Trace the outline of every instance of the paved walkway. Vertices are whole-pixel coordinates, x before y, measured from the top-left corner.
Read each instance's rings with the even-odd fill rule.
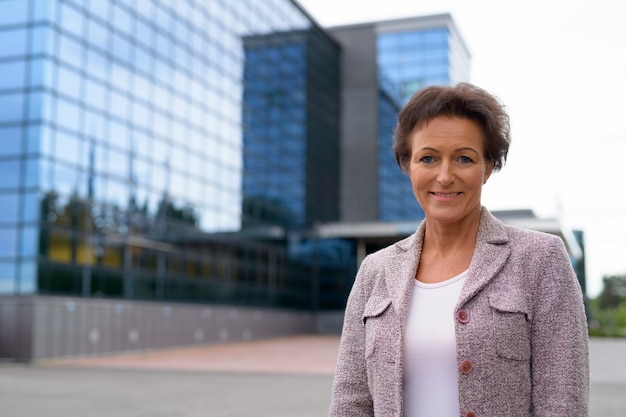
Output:
[[[334,372],[339,344],[339,336],[319,336],[315,335],[279,338],[255,341],[180,348],[114,356],[55,360],[45,361],[41,364],[48,365],[82,367],[101,367],[112,368],[224,372],[317,375],[331,376]]]
[[[17,365],[0,365],[0,417],[40,417],[44,416],[93,417],[310,417],[327,415],[330,398],[330,389],[339,341],[339,337],[317,336],[301,336],[260,341],[182,348],[114,356],[46,361],[33,366]],[[626,411],[626,340],[610,340],[594,339],[590,345],[591,381],[591,417],[625,417]]]

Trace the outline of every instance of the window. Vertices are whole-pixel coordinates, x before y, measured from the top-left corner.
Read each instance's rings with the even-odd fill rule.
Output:
[[[106,107],[106,91],[104,87],[100,82],[87,79],[85,82],[85,100],[86,104],[95,107],[97,111],[103,111]]]
[[[0,257],[3,258],[7,257],[14,258],[17,254],[17,228],[13,227],[5,227],[0,229]]]
[[[113,13],[112,22],[117,30],[121,31],[128,35],[132,34],[131,33],[131,17],[125,9],[123,9],[118,5],[113,4]]]
[[[19,212],[19,194],[13,192],[11,193],[0,193],[0,223],[16,224],[18,222]],[[0,229],[0,256],[3,256],[2,251],[3,240],[12,240],[6,235],[2,235],[2,230],[6,233],[11,233],[11,238],[16,231],[13,229]],[[14,256],[9,254],[5,253],[4,256]],[[14,239],[10,243],[14,246]],[[13,246],[11,246],[11,250],[15,250]]]
[[[111,120],[109,126],[108,142],[111,144],[121,148],[125,150],[128,149],[128,142],[129,134],[127,125],[125,123],[114,120]]]
[[[0,294],[10,294],[15,293],[16,289],[15,281],[16,265],[14,262],[0,262]],[[2,234],[0,231],[0,237]]]
[[[98,53],[88,49],[87,54],[87,73],[92,76],[96,77],[103,81],[108,81],[107,70],[108,64],[104,57]]]
[[[93,46],[99,48],[104,51],[108,50],[108,44],[109,34],[107,28],[98,21],[90,19],[88,22],[88,30],[87,41]]]
[[[81,113],[80,109],[77,105],[59,97],[56,101],[56,124],[65,128],[70,129],[76,132],[81,132],[81,127],[80,125],[81,121]]]
[[[125,95],[121,94],[116,91],[111,91],[110,96],[109,109],[112,114],[122,119],[128,118],[129,114],[129,99]]]
[[[59,35],[59,58],[66,63],[74,67],[78,68],[82,68],[82,51],[81,44],[77,41],[67,36]]]
[[[0,31],[0,36],[2,39],[2,48],[0,48],[0,57],[20,56],[26,54],[26,48],[27,30],[22,28],[18,29]]]
[[[20,272],[18,288],[19,286],[19,293],[24,294],[29,293],[27,294],[35,293],[37,284],[36,281],[37,277],[36,276],[37,267],[35,262],[24,262],[20,264],[19,270]],[[33,244],[38,245],[38,243],[36,242]]]
[[[58,91],[62,94],[70,96],[73,99],[78,101],[81,99],[82,85],[82,79],[78,73],[63,66],[59,66],[57,71],[58,87]]]
[[[8,155],[18,155],[21,151],[22,139],[22,135],[23,129],[19,126],[13,126],[9,127],[0,127],[0,137],[2,141],[2,146],[0,146],[0,157]]]
[[[153,32],[152,28],[145,23],[143,19],[135,19],[135,30],[134,37],[136,41],[144,47],[147,48],[151,47],[152,43]],[[149,16],[143,15],[142,16],[149,19]]]
[[[0,74],[3,74],[0,78],[0,90],[5,89],[19,88],[23,88],[25,84],[25,62],[20,60],[21,61],[16,61],[0,63]]]
[[[61,23],[63,28],[78,37],[83,37],[84,25],[85,20],[83,16],[72,7],[66,4],[61,4],[60,8],[61,16]]]
[[[28,193],[24,193],[23,197],[22,222],[37,222],[40,217],[39,213],[41,202],[39,193],[35,192]]]
[[[25,23],[28,17],[27,11],[29,2],[21,0],[10,0],[8,1],[0,1],[0,25],[9,25]]]
[[[21,248],[20,252],[22,257],[26,257],[31,258],[37,256],[38,252],[38,245],[39,229],[36,227],[25,227],[21,229]]]
[[[73,165],[78,165],[79,155],[82,145],[81,139],[74,135],[59,131],[56,135],[54,155],[57,160],[61,160]]]
[[[59,163],[56,163],[53,168],[53,174],[54,184],[53,189],[57,192],[62,196],[70,196],[76,190],[78,174],[75,170]]]
[[[21,121],[23,117],[24,98],[24,94],[0,94],[0,122]]]
[[[107,21],[109,20],[109,9],[112,4],[110,0],[90,0],[88,3],[89,10],[93,16],[97,16],[100,19]],[[42,0],[45,1],[49,0]]]
[[[128,91],[130,86],[130,72],[128,68],[124,66],[115,63],[111,63],[111,77],[113,85],[122,90]]]
[[[130,63],[131,59],[131,45],[126,38],[119,34],[114,34],[112,38],[113,42],[112,43],[112,51],[114,56],[125,63]]]

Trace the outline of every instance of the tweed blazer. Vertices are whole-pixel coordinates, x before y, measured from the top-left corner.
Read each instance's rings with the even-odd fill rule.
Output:
[[[588,416],[589,375],[587,326],[581,289],[562,240],[556,236],[505,225],[483,208],[473,257],[454,313],[459,394],[461,416],[496,417],[529,417]],[[347,303],[329,415],[333,417],[359,417],[364,416],[403,417],[403,346],[407,314],[423,242],[425,226],[422,222],[415,234],[365,258],[359,269]]]

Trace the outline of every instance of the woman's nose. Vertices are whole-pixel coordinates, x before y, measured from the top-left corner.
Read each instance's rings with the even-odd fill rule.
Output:
[[[443,185],[449,185],[453,183],[455,179],[453,168],[450,163],[442,163],[439,168],[439,171],[437,177],[437,182]]]

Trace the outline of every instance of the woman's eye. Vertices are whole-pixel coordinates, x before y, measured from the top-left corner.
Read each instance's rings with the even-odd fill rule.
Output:
[[[463,155],[462,157],[461,155],[459,159],[461,163],[472,163],[473,161],[470,157]]]
[[[434,159],[432,156],[428,155],[420,158],[419,161],[423,163],[432,163]]]

